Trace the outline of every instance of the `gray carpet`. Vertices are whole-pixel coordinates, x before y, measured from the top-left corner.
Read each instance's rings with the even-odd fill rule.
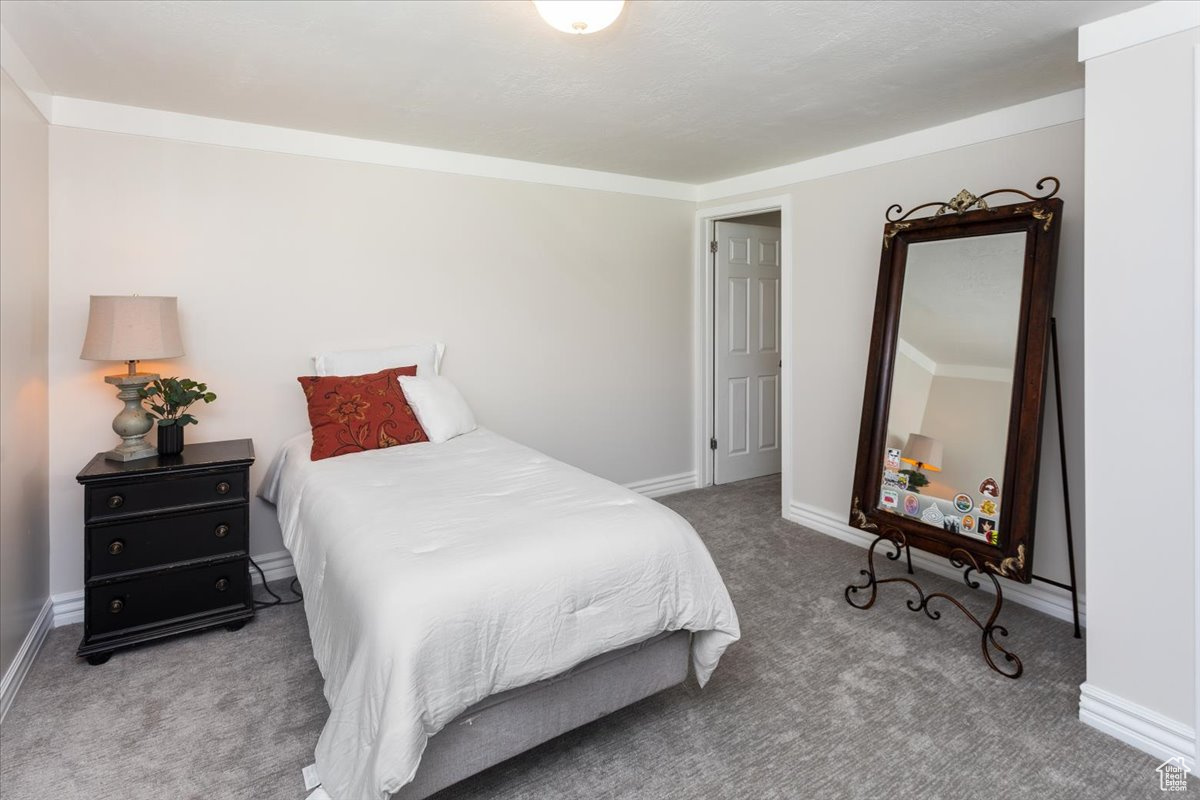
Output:
[[[1078,685],[1084,680],[1084,648],[1065,624],[1012,604],[1005,611],[1012,647],[1025,661],[1026,676],[1015,682],[991,674],[980,660],[974,626],[950,610],[939,623],[904,609],[904,586],[886,586],[875,609],[856,611],[842,600],[842,590],[862,566],[865,551],[779,519],[779,480],[766,478],[664,498],[696,527],[714,555],[740,614],[744,639],[728,651],[707,689],[675,688],[541,746],[438,795],[438,800],[620,798],[1113,798],[1160,797],[1153,760],[1077,722]],[[221,630],[119,653],[106,665],[93,668],[73,657],[81,629],[74,625],[53,631],[0,730],[0,793],[5,799],[126,800],[181,798],[296,800],[305,796],[299,770],[309,763],[326,711],[300,605],[266,611],[236,634]],[[925,574],[923,580],[949,588],[952,584]]]

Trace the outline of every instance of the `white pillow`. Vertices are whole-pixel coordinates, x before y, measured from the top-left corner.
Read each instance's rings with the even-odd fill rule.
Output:
[[[442,343],[419,344],[376,349],[344,351],[321,353],[312,358],[316,376],[348,376],[370,374],[389,368],[416,365],[418,376],[433,376],[439,374],[445,347]]]
[[[429,439],[432,443],[441,443],[462,434],[475,430],[477,426],[475,419],[468,405],[456,387],[446,377],[399,376],[400,385],[408,402]]]

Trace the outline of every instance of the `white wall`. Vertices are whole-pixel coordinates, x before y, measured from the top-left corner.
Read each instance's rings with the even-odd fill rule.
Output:
[[[1194,513],[1197,479],[1193,465],[1196,354],[1193,349],[1196,214],[1194,176],[1196,86],[1194,66],[1200,28],[1193,29],[1086,61],[1087,140],[1086,435],[1088,473],[1095,478],[1087,485],[1089,619],[1086,696],[1089,686],[1194,729],[1196,683]]]
[[[47,511],[48,449],[47,389],[48,185],[48,125],[4,71],[0,73],[0,231],[0,318],[4,322],[0,343],[0,673],[8,670],[48,595],[48,559],[49,545]]]
[[[788,193],[793,197],[795,277],[791,294],[794,312],[792,429],[796,466],[792,481],[794,508],[843,523],[848,517],[881,246],[884,211],[894,202],[909,208],[926,201],[951,199],[962,187],[978,193],[1001,187],[1032,189],[1039,178],[1053,174],[1063,181],[1064,216],[1055,306],[1062,350],[1069,461],[1074,488],[1077,558],[1081,560],[1085,536],[1081,500],[1084,481],[1083,440],[1083,248],[1083,124],[1074,122],[752,194],[716,199],[703,205],[721,206],[737,200]],[[1058,450],[1053,409],[1049,404],[1044,436],[1035,555],[1036,573],[1065,582],[1067,569]]]
[[[253,436],[259,459],[252,473],[255,487],[281,441],[308,426],[297,376],[310,372],[310,356],[320,349],[384,345],[434,337],[448,343],[444,372],[458,384],[485,426],[620,483],[692,471],[691,239],[694,203],[260,152],[56,127],[51,130],[51,412],[55,422],[51,456],[52,592],[73,591],[82,587],[81,491],[73,477],[93,453],[113,445],[110,422],[120,405],[102,377],[120,367],[78,360],[90,293],[133,293],[178,295],[186,357],[142,368],[205,379],[220,400],[199,410],[200,425],[186,432],[195,440]],[[272,507],[256,499],[252,508],[252,553],[282,549]]]
[[[887,426],[887,446],[900,449],[905,446],[909,434],[921,432],[934,375],[903,352],[898,351],[895,360]]]
[[[1002,483],[1011,395],[1011,383],[935,375],[931,381],[924,417],[919,431],[943,442],[944,450],[942,471],[928,474],[930,485],[925,494],[951,499],[958,493],[970,494],[977,507],[985,498],[977,491],[983,479],[990,476]]]

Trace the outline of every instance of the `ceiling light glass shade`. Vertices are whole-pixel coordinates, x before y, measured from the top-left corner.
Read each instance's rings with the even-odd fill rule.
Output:
[[[532,0],[538,12],[547,23],[559,31],[572,34],[589,34],[597,32],[611,25],[620,16],[626,0]]]

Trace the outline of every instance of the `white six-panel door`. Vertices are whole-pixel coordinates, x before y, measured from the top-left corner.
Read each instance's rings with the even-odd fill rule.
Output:
[[[715,342],[714,363],[715,389],[714,408],[715,438],[714,483],[726,483],[779,472],[781,468],[780,301],[781,269],[780,229],[771,227],[718,221],[715,225]]]

